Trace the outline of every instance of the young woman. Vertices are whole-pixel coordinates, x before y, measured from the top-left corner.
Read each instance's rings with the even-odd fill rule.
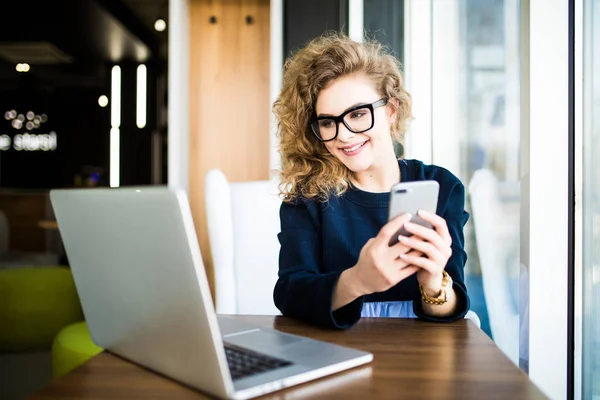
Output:
[[[355,42],[341,34],[328,34],[314,40],[285,63],[282,92],[273,107],[278,121],[280,151],[282,159],[281,187],[284,200],[280,212],[281,221],[279,278],[274,290],[274,302],[284,315],[318,325],[343,329],[350,327],[362,317],[418,317],[434,321],[452,321],[464,317],[470,306],[464,282],[465,254],[463,228],[469,216],[464,209],[464,188],[459,179],[445,169],[415,160],[397,160],[394,149],[395,142],[401,142],[411,111],[411,99],[404,87],[399,62],[375,41]],[[434,230],[410,223],[410,214],[387,221],[390,189],[397,181],[437,180],[440,189],[436,215],[419,210],[419,216],[433,224]],[[398,244],[389,247],[390,238],[403,226],[413,235],[409,238],[401,237]]]

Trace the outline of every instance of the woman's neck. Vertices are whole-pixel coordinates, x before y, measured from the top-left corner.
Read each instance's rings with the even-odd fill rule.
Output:
[[[384,158],[381,158],[367,170],[355,174],[353,184],[358,188],[364,191],[376,193],[388,192],[394,184],[400,182],[401,178],[397,158],[393,152]]]

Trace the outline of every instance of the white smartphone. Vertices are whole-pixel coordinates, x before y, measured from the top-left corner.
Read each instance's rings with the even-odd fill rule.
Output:
[[[439,185],[437,181],[433,180],[427,180],[423,181],[400,182],[391,188],[388,221],[400,215],[408,213],[412,214],[411,222],[416,223],[429,228],[433,228],[431,224],[425,221],[417,215],[417,210],[422,209],[432,213],[436,213],[439,191]],[[392,238],[389,245],[391,246],[397,243],[399,235],[410,236],[411,234],[402,227]]]

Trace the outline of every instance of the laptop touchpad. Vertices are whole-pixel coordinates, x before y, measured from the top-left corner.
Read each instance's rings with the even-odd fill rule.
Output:
[[[271,347],[281,347],[304,340],[301,338],[289,335],[259,330],[254,330],[246,333],[242,333],[224,338],[225,342],[250,347],[256,347],[260,348]]]

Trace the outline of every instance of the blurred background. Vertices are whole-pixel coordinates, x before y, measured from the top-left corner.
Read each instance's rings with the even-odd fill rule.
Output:
[[[218,291],[207,232],[204,199],[205,176],[208,170],[219,167],[232,182],[269,180],[277,164],[271,104],[277,94],[284,59],[313,38],[328,30],[340,30],[356,38],[364,34],[382,41],[403,63],[407,87],[415,101],[414,120],[405,142],[396,149],[399,157],[416,158],[448,168],[463,181],[466,191],[466,209],[472,215],[465,229],[467,255],[466,282],[474,310],[481,319],[481,329],[518,365],[527,371],[526,343],[519,343],[520,318],[527,314],[518,296],[523,275],[520,260],[521,155],[520,0],[186,0],[63,0],[47,2],[4,0],[0,17],[0,399],[19,399],[82,362],[54,355],[66,351],[57,333],[83,319],[47,191],[55,188],[179,184],[180,179],[188,189],[202,253],[213,292]],[[584,138],[588,150],[599,147],[600,93],[599,79],[600,7],[593,0],[586,1],[587,75],[590,81]],[[600,184],[592,153],[585,153],[586,221],[597,221],[585,228],[585,282],[598,282],[598,229]],[[590,353],[585,360],[586,392],[598,394],[599,355]],[[583,295],[587,315],[597,315],[600,296],[587,285]],[[598,336],[597,316],[584,321],[584,338],[592,345]],[[88,345],[89,356],[100,350]]]
[[[60,188],[110,186],[111,154],[113,175],[118,177],[117,185],[145,185],[166,183],[168,34],[168,0],[66,0],[44,2],[26,1],[3,1],[0,22],[0,399],[21,399],[72,367],[80,355],[71,352],[66,361],[51,358],[51,349],[61,345],[55,339],[60,329],[84,319],[48,196],[49,189]],[[111,142],[113,127],[120,130],[120,140]],[[87,349],[93,353],[96,349],[90,343]]]

